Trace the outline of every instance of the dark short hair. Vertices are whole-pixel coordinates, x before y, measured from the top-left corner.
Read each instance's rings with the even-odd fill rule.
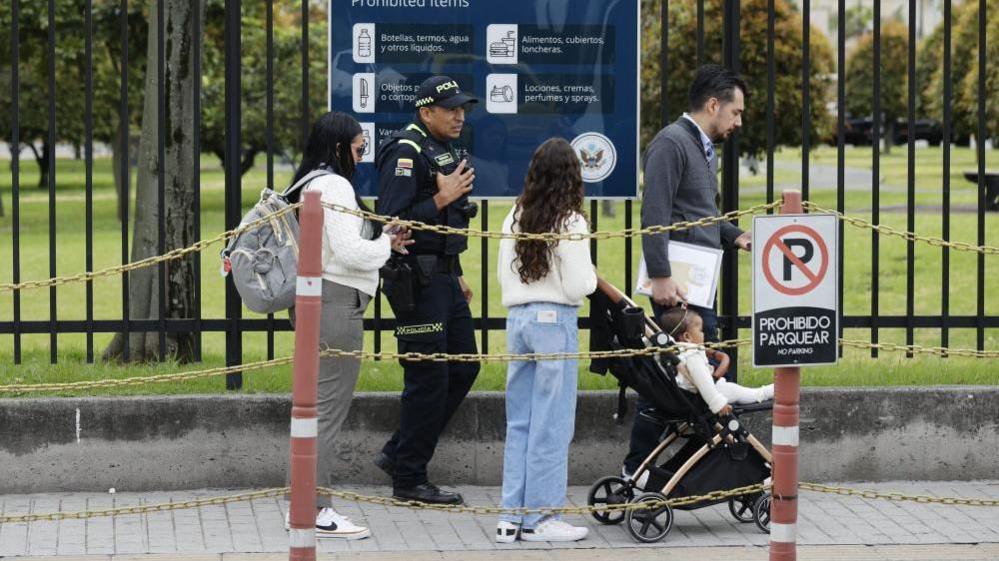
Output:
[[[695,318],[700,318],[700,314],[693,310],[682,306],[677,306],[666,310],[660,315],[658,323],[661,329],[668,334],[675,338],[687,332],[691,324]]]
[[[710,98],[717,98],[725,104],[734,100],[734,91],[737,87],[742,91],[744,96],[748,96],[749,92],[745,81],[735,72],[725,67],[711,64],[700,67],[688,93],[688,111],[694,112],[702,109]]]

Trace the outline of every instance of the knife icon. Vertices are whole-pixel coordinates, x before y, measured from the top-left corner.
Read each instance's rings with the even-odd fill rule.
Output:
[[[359,82],[360,94],[360,106],[362,109],[367,107],[367,103],[369,98],[369,90],[367,80],[361,78]]]

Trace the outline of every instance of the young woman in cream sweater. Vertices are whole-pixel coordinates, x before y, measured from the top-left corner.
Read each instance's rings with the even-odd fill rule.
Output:
[[[507,427],[503,479],[502,507],[519,508],[559,507],[565,504],[567,485],[568,447],[573,436],[578,372],[577,360],[512,361],[508,366],[506,390]],[[578,310],[585,296],[595,291],[597,280],[587,241],[533,241],[504,239],[500,242],[498,272],[504,306],[508,307],[507,346],[510,353],[574,353],[578,351]],[[567,141],[557,138],[546,141],[535,153],[527,175],[524,191],[503,223],[503,232],[556,233],[588,233],[589,229],[583,210],[584,190],[578,158]],[[498,524],[496,541],[577,541],[587,536],[587,528],[573,526],[556,517],[502,515]]]

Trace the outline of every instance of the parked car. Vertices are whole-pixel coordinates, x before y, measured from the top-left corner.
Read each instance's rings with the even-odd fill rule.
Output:
[[[943,136],[942,126],[937,121],[930,119],[916,119],[913,129],[914,140],[926,140],[930,145],[937,146],[942,142]],[[909,139],[909,127],[907,122],[899,120],[896,124],[893,140],[896,145],[908,143]]]
[[[873,141],[873,120],[871,116],[856,117],[847,116],[844,129],[844,139],[847,144],[862,146],[870,146]],[[940,123],[932,119],[919,119],[915,121],[914,134],[916,140],[925,140],[931,145],[939,145],[943,138],[943,132]],[[906,120],[898,119],[895,123],[892,139],[893,145],[900,145],[908,142],[909,134],[909,128]],[[886,122],[881,129],[880,138],[884,139],[889,133]],[[837,134],[834,129],[830,143],[836,144]]]

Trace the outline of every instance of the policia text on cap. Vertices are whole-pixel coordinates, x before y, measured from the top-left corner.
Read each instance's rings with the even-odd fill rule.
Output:
[[[378,212],[383,215],[466,229],[477,208],[467,200],[475,177],[462,152],[451,145],[462,133],[466,109],[478,99],[462,92],[456,81],[437,75],[423,82],[418,91],[415,121],[382,144],[376,159],[379,177]],[[462,276],[459,256],[467,247],[466,237],[415,231],[408,256],[397,256],[383,271],[383,288],[397,320],[396,335],[400,352],[439,353],[477,353],[470,307],[471,292]],[[456,362],[452,363],[402,361],[404,376],[400,426],[374,462],[393,477],[393,493],[397,498],[435,503],[462,503],[461,495],[437,487],[427,480],[427,467],[442,431],[468,392],[479,371],[479,363]]]

